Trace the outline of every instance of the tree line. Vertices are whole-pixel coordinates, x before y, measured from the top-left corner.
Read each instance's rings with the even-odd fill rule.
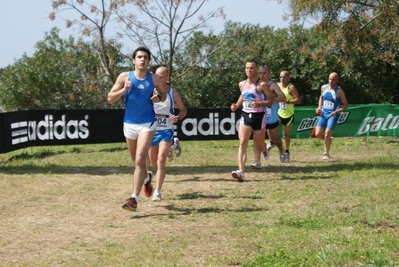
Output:
[[[255,59],[259,65],[266,65],[270,67],[273,79],[278,80],[279,71],[288,70],[305,106],[316,105],[321,85],[328,82],[328,74],[333,71],[340,73],[340,84],[344,89],[350,104],[381,103],[399,103],[398,54],[396,35],[391,32],[397,27],[397,14],[391,11],[392,7],[399,8],[397,1],[375,2],[371,13],[359,4],[344,8],[348,15],[343,19],[332,15],[351,3],[346,1],[324,7],[323,19],[312,28],[303,28],[300,23],[293,23],[289,28],[279,29],[230,21],[225,22],[223,31],[217,34],[203,30],[208,20],[223,13],[223,9],[218,9],[219,13],[211,13],[197,21],[196,27],[183,28],[185,19],[197,14],[206,0],[198,1],[193,0],[177,1],[154,0],[150,1],[129,1],[154,21],[153,26],[139,24],[137,18],[121,11],[120,6],[102,5],[102,9],[95,9],[103,20],[91,19],[88,14],[80,23],[81,32],[86,34],[86,39],[70,37],[66,40],[59,37],[59,29],[54,28],[37,43],[35,53],[30,57],[24,55],[13,64],[0,71],[0,102],[6,111],[26,109],[88,109],[121,108],[124,104],[110,105],[106,101],[108,92],[114,83],[118,73],[132,69],[130,49],[117,38],[106,38],[105,29],[112,14],[116,14],[124,26],[125,33],[135,38],[135,46],[130,47],[131,52],[140,44],[149,47],[154,54],[152,63],[169,66],[171,74],[171,86],[180,92],[186,107],[229,107],[239,96],[238,82],[245,79],[244,66],[246,60]],[[315,15],[321,10],[312,5],[301,5],[307,1],[292,0],[293,8],[292,18],[298,21],[302,16]],[[177,11],[183,7],[186,15],[178,21],[172,12],[161,12],[165,17],[152,13],[151,6],[155,2],[162,3],[165,9]],[[59,1],[52,7],[60,12],[60,6],[65,5],[82,13],[76,1]],[[332,2],[319,0],[320,5]],[[379,20],[382,14],[390,16]],[[72,25],[74,21],[67,21],[67,26]],[[54,20],[55,12],[49,15]]]

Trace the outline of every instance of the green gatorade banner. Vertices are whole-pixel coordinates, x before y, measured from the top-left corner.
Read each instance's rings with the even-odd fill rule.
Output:
[[[341,113],[336,127],[333,133],[334,137],[363,136],[399,136],[399,105],[367,104],[369,105],[349,105],[348,109],[345,112]],[[299,106],[295,108],[295,120],[289,136],[295,138],[309,138],[310,134],[318,119],[315,115],[315,111],[316,107],[301,107]]]

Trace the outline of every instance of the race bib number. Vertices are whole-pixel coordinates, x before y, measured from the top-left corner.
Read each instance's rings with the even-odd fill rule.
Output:
[[[271,107],[267,106],[266,106],[265,110],[264,108],[266,115],[266,117],[271,117],[272,115],[272,111]]]
[[[256,111],[256,108],[253,108],[251,104],[253,101],[244,101],[243,104],[243,109],[247,110],[248,111],[253,110],[251,111]]]
[[[326,100],[324,100],[323,103],[323,107],[326,109],[333,109],[334,107],[334,102]]]
[[[283,110],[287,110],[287,103],[281,102],[279,104],[279,109]]]
[[[156,115],[156,127],[161,127],[161,128],[163,127],[164,129],[167,125],[167,121],[168,117],[164,115]]]

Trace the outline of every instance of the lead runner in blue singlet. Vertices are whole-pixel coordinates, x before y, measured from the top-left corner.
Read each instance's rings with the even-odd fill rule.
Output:
[[[139,47],[133,52],[132,59],[134,67],[134,71],[123,72],[119,75],[108,95],[108,103],[114,103],[123,97],[125,108],[124,118],[123,119],[124,125],[123,129],[130,155],[135,167],[133,178],[133,194],[123,203],[122,208],[132,211],[136,210],[140,192],[144,183],[144,192],[147,197],[152,196],[151,176],[147,173],[145,163],[152,140],[155,133],[155,121],[156,121],[153,103],[166,100],[166,87],[159,76],[151,73],[147,70],[151,57],[150,51],[144,47]],[[153,97],[153,92],[154,86],[159,94]]]

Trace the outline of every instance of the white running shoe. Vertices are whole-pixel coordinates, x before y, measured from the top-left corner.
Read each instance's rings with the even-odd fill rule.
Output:
[[[280,154],[280,162],[283,163],[286,161],[284,152],[283,154]]]
[[[239,181],[243,181],[245,180],[245,176],[244,173],[238,170],[234,171],[233,170],[231,174],[233,178],[238,180]]]
[[[175,137],[174,140],[174,148],[176,157],[179,157],[181,153],[181,148],[179,139]]]
[[[262,169],[262,166],[260,162],[256,161],[254,161],[251,165],[252,168],[260,170],[258,169]]]
[[[161,201],[162,198],[161,193],[162,192],[156,191],[155,192],[152,198],[152,201]]]
[[[328,153],[324,152],[322,158],[323,159],[330,159],[330,155]]]

